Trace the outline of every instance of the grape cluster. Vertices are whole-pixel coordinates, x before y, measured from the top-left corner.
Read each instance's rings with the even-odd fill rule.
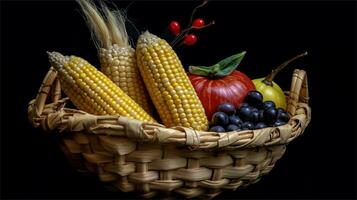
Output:
[[[261,128],[280,126],[286,124],[290,119],[289,115],[285,110],[281,108],[276,108],[274,101],[267,101],[263,102],[263,97],[261,93],[257,91],[250,91],[247,95],[243,103],[238,107],[240,108],[235,108],[232,104],[228,103],[223,103],[218,106],[217,111],[213,114],[211,122],[209,131],[218,132],[224,132],[246,130],[263,129]]]

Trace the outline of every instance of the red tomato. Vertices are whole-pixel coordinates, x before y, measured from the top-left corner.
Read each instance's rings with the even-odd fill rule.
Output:
[[[253,83],[250,78],[241,72],[234,70],[231,74],[221,78],[217,79],[211,79],[207,77],[191,74],[189,73],[188,75],[193,86],[195,90],[205,109],[206,115],[210,121],[212,116],[216,111],[219,104],[227,102],[233,104],[236,108],[242,103],[245,97],[249,91],[255,90],[255,87]]]

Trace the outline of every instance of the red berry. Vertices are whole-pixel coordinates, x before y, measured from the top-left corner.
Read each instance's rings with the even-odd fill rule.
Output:
[[[192,26],[198,28],[204,26],[205,24],[204,20],[200,18],[198,18],[194,20],[192,24]]]
[[[177,21],[172,21],[169,26],[169,29],[172,34],[176,36],[179,34],[181,30],[180,25]]]
[[[185,36],[184,40],[184,44],[189,46],[194,45],[197,41],[197,37],[193,34],[189,34]]]

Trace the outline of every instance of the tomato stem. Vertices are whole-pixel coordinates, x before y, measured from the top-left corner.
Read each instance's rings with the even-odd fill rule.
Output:
[[[263,81],[265,84],[272,86],[272,82],[276,75],[283,69],[292,62],[296,60],[301,57],[305,56],[309,53],[308,52],[304,52],[304,53],[298,55],[286,61],[277,67],[278,68],[273,69],[271,73],[267,76],[265,78]]]

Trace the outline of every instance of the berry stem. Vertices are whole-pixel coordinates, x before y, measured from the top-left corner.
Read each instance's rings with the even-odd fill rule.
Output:
[[[193,21],[194,15],[198,9],[204,6],[208,3],[208,0],[204,0],[201,4],[195,7],[192,12],[191,15],[189,23],[186,28],[181,31],[181,33],[169,44],[174,48],[178,41],[180,41],[187,35],[188,31],[192,30],[193,29],[200,29],[205,28],[214,24],[215,22],[213,21],[210,23],[204,26],[200,27],[192,27],[192,23]]]
[[[171,43],[171,46],[174,47],[177,43],[178,42],[182,40],[187,34],[190,30],[195,29],[199,30],[200,29],[206,28],[215,24],[215,21],[214,21],[210,22],[210,23],[200,27],[195,27],[191,26],[183,30],[182,31]]]
[[[272,85],[272,82],[276,75],[283,69],[292,62],[296,60],[301,57],[305,56],[309,53],[308,52],[304,52],[304,53],[298,55],[286,61],[280,65],[275,69],[273,69],[271,73],[267,76],[265,78],[263,81],[265,83],[269,85]]]
[[[184,41],[182,39],[181,42],[176,46],[179,47],[180,47],[184,45]]]
[[[189,26],[191,26],[191,23],[192,25],[194,15],[198,9],[202,7],[208,3],[208,0],[204,0],[203,3],[194,8],[194,10],[192,11],[189,23]]]

